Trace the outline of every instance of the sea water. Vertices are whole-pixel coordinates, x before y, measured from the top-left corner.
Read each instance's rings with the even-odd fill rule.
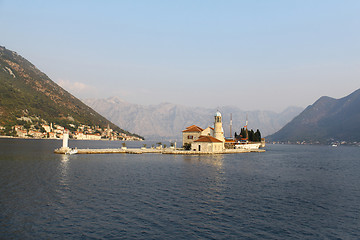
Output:
[[[7,239],[360,239],[360,147],[345,147],[290,145],[267,145],[265,153],[244,153],[240,154],[191,156],[151,154],[131,155],[122,154],[66,155],[53,155],[53,150],[63,144],[58,140],[34,140],[0,139],[0,239]],[[121,142],[97,141],[70,141],[70,147],[89,148],[102,148],[121,147]],[[127,143],[128,147],[137,145],[141,147],[144,143]]]

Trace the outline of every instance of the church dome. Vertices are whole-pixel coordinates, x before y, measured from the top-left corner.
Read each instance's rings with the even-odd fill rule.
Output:
[[[217,117],[221,117],[222,116],[220,112],[218,111],[217,111],[215,116]]]

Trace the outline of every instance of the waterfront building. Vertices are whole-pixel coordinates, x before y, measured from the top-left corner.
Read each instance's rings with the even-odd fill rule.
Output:
[[[27,130],[17,130],[16,132],[18,137],[22,138],[26,138],[27,136]]]
[[[186,129],[182,131],[183,133],[183,146],[187,145],[185,144],[190,144],[194,141],[196,140],[201,136],[204,129],[201,128],[195,125],[193,125],[186,128]]]
[[[51,127],[49,125],[43,124],[42,125],[42,126],[47,133],[51,132]]]
[[[73,134],[74,139],[81,140],[101,140],[101,135],[97,133],[95,134],[85,134],[82,132],[76,131],[74,135]]]
[[[194,151],[205,152],[209,153],[220,152],[224,151],[224,141],[225,143],[224,133],[222,125],[222,118],[221,114],[218,110],[214,117],[214,128],[210,127],[203,129],[195,125],[190,126],[183,130],[183,146],[191,145],[191,150]]]
[[[220,141],[220,140],[215,138],[211,136],[200,136],[199,139],[198,139],[191,143],[191,150],[194,151],[204,152],[208,153],[212,153],[223,152],[224,150],[224,142]]]

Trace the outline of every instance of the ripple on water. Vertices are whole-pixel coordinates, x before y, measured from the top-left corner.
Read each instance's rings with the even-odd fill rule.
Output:
[[[335,238],[354,239],[359,238],[359,222],[360,176],[359,149],[342,147],[335,149],[319,146],[269,146],[267,152],[250,154],[206,156],[178,156],[151,154],[137,155],[81,155],[69,156],[55,155],[45,149],[51,149],[54,142],[50,141],[40,142],[46,145],[39,147],[36,141],[21,141],[14,145],[0,139],[0,147],[2,151],[0,158],[0,235],[6,238],[47,239],[59,238],[70,239],[174,239],[312,239]]]

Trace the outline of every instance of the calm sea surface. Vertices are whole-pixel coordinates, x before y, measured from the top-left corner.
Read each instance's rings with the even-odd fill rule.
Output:
[[[345,147],[282,145],[268,145],[265,153],[249,153],[230,155],[198,156],[180,156],[153,154],[131,155],[120,154],[98,155],[75,155],[69,156],[52,154],[54,149],[61,146],[61,140],[34,140],[0,139],[0,239],[7,239],[360,239],[360,147]],[[85,141],[70,141],[70,147],[95,148],[120,147],[121,142]],[[129,143],[128,146],[142,146],[143,143]]]

